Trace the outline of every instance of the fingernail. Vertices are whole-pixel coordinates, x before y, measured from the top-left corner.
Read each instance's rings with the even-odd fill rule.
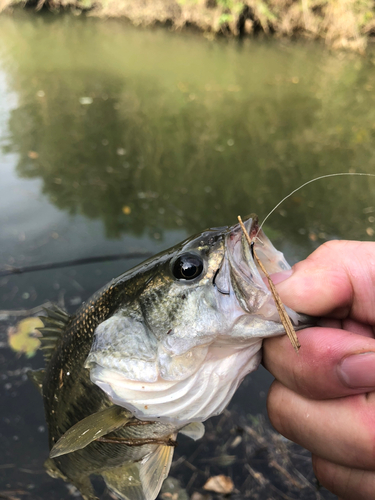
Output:
[[[346,357],[338,366],[338,375],[344,385],[352,389],[365,388],[375,388],[375,352],[364,352],[366,353],[357,354]]]
[[[271,278],[274,284],[277,284],[282,282],[289,278],[293,273],[293,269],[289,269],[291,270],[283,271],[279,272],[271,275]]]

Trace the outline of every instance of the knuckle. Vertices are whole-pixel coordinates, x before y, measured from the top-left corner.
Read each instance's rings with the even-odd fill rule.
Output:
[[[344,242],[337,240],[331,240],[325,242],[316,249],[311,255],[307,257],[307,260],[320,261],[324,261],[325,257],[328,256],[339,253],[341,255],[343,251],[343,246]]]
[[[282,388],[281,382],[274,381],[270,387],[267,399],[267,410],[270,421],[274,428],[283,435],[282,414],[280,403],[280,399]]]
[[[333,464],[329,463],[325,460],[324,460],[314,455],[313,454],[312,459],[313,470],[316,477],[320,484],[333,493],[338,493],[338,488],[336,474],[335,475]]]

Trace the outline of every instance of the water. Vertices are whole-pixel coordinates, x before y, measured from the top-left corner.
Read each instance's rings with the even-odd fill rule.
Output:
[[[375,98],[374,60],[346,54],[333,54],[318,45],[245,41],[209,40],[191,33],[178,34],[162,29],[139,30],[122,22],[59,15],[35,16],[25,13],[0,17],[0,266],[23,266],[93,256],[141,251],[157,252],[206,227],[235,223],[237,215],[256,212],[262,219],[283,196],[307,180],[326,173],[346,171],[374,172]],[[7,328],[18,320],[5,311],[32,308],[49,300],[63,304],[71,312],[106,282],[140,261],[134,259],[51,270],[0,278],[0,336],[0,396],[2,404],[0,427],[0,491],[29,492],[27,498],[44,499],[71,498],[71,492],[64,484],[45,475],[42,464],[48,454],[45,424],[40,397],[27,380],[25,368],[40,368],[43,363],[40,353],[29,359],[17,356],[7,345]],[[372,240],[375,228],[374,180],[367,178],[336,178],[313,184],[289,199],[267,222],[265,231],[293,264],[326,240],[337,238]],[[236,426],[250,420],[250,415],[265,414],[266,391],[272,379],[263,369],[246,379],[229,408]],[[207,443],[194,463],[200,469],[218,450]],[[194,453],[195,447],[183,439],[176,458]],[[235,477],[238,464],[214,470]],[[239,496],[247,496],[248,484],[238,477]],[[177,468],[174,475],[186,483],[191,476]],[[204,482],[199,476],[191,482],[189,493]],[[218,419],[208,428],[214,437]],[[243,453],[226,450],[231,456]]]

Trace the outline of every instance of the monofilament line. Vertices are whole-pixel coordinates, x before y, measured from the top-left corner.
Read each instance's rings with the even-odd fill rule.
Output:
[[[265,222],[276,209],[285,201],[291,196],[304,187],[314,182],[325,178],[343,176],[366,176],[375,177],[375,174],[368,173],[346,172],[340,173],[335,173],[323,175],[310,180],[301,185],[290,193],[279,202],[268,214],[263,220],[263,221],[259,227],[257,235],[262,228]]]
[[[275,302],[280,319],[292,345],[296,352],[298,353],[300,346],[299,341],[293,326],[273,282],[270,277],[256,253],[253,242],[247,232],[242,220],[241,216],[238,216],[238,220],[240,224],[242,230],[248,242],[253,254],[256,261],[268,280],[269,286]]]

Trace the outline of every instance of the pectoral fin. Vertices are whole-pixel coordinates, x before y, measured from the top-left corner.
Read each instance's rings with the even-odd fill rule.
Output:
[[[50,458],[54,458],[84,448],[93,441],[101,437],[122,427],[133,417],[131,413],[124,409],[114,405],[89,416],[80,421],[69,429],[57,442],[53,447],[50,453]]]
[[[185,426],[179,430],[180,433],[187,436],[195,441],[202,438],[205,432],[205,428],[203,423],[199,422],[191,422],[191,423]]]

